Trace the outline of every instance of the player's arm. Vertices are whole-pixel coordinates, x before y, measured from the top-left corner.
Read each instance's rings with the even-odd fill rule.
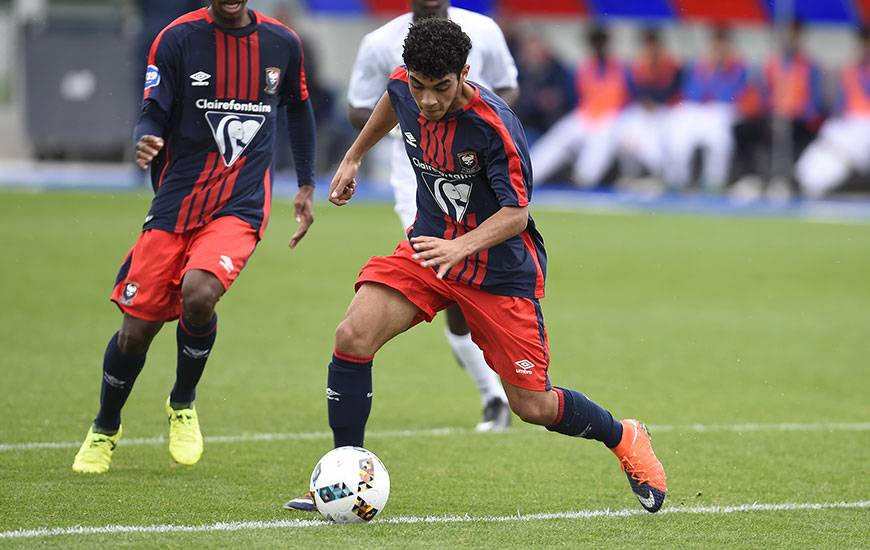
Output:
[[[505,206],[474,229],[455,239],[449,240],[426,236],[412,237],[411,242],[416,252],[412,257],[417,260],[421,260],[422,267],[438,266],[437,278],[442,279],[451,267],[456,265],[467,257],[497,245],[523,232],[528,224],[528,206],[514,207]]]
[[[140,116],[134,131],[135,141],[135,162],[141,169],[145,170],[163,147],[164,143],[163,137],[168,121],[168,115],[154,100],[145,100]]]
[[[306,81],[303,45],[298,36],[292,32],[292,37],[288,42],[291,53],[281,90],[281,106],[286,109],[290,145],[297,176],[298,190],[294,199],[294,219],[298,225],[288,244],[291,249],[296,247],[314,222],[313,207],[313,195],[315,182],[314,173],[316,150],[316,127],[312,104],[310,99]]]
[[[373,108],[377,103],[387,86],[389,81],[388,75],[393,68],[389,63],[385,63],[382,57],[383,53],[372,36],[368,34],[361,42],[352,70],[347,93],[348,107],[348,119],[351,125],[359,131],[363,128],[373,112]]]
[[[289,248],[294,248],[305,235],[314,221],[313,210],[313,196],[315,184],[314,171],[316,152],[316,127],[313,109],[310,98],[300,102],[288,104],[287,109],[288,126],[291,149],[297,174],[298,190],[294,200],[294,218],[298,225],[297,229],[291,237],[289,243]]]
[[[350,106],[348,110],[348,119],[351,125],[358,130],[362,129],[373,113],[373,110],[365,107],[354,107]]]
[[[330,202],[340,206],[346,204],[352,197],[356,187],[356,176],[363,158],[368,151],[385,136],[398,122],[398,117],[392,105],[388,92],[385,92],[375,107],[371,116],[365,124],[360,133],[345,155],[330,185],[329,196]]]

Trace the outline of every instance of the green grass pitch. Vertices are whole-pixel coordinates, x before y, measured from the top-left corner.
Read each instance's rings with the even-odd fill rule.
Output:
[[[162,407],[174,377],[174,324],[159,334],[123,415],[125,432],[109,474],[99,477],[76,476],[70,468],[74,452],[96,411],[102,352],[121,317],[107,298],[121,260],[135,238],[150,198],[139,194],[30,193],[2,192],[0,198],[2,248],[0,338],[0,545],[194,547],[247,545],[257,547],[647,547],[870,546],[870,226],[808,223],[782,219],[745,219],[652,215],[594,215],[543,209],[533,211],[549,251],[548,294],[542,302],[552,350],[551,377],[555,383],[576,387],[621,417],[637,417],[651,425],[656,451],[668,470],[670,494],[661,515],[559,517],[562,512],[640,510],[614,458],[598,443],[562,437],[519,423],[507,434],[474,434],[480,403],[470,380],[456,365],[443,337],[443,320],[415,328],[386,346],[375,360],[375,397],[367,445],[385,461],[394,483],[390,501],[380,520],[368,525],[299,527],[293,525],[163,533],[118,532],[11,538],[9,531],[80,526],[208,526],[218,522],[270,522],[308,517],[284,512],[279,505],[302,490],[317,459],[330,447],[323,389],[336,326],[349,302],[356,273],[370,255],[389,254],[402,233],[389,205],[355,204],[340,208],[320,202],[312,231],[295,252],[285,246],[292,229],[289,202],[277,200],[267,236],[230,293],[221,301],[219,338],[200,387],[197,403],[205,437],[228,436],[227,441],[207,441],[203,461],[194,468],[174,466],[165,445],[138,441],[166,433]],[[715,508],[756,503],[782,505],[781,509],[724,513]],[[404,517],[469,515],[465,520],[400,523]],[[851,508],[789,510],[792,504],[853,503]],[[241,434],[283,434],[260,440],[239,440]],[[557,517],[511,519],[507,516],[549,513]],[[68,443],[27,449],[26,443]]]

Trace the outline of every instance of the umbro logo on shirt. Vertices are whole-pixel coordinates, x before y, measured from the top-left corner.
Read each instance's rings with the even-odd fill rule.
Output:
[[[413,147],[417,147],[417,143],[416,139],[411,132],[405,132],[404,134],[406,142]]]
[[[208,86],[209,84],[208,80],[211,78],[211,75],[202,71],[199,71],[190,75],[191,85],[195,87],[200,86]]]

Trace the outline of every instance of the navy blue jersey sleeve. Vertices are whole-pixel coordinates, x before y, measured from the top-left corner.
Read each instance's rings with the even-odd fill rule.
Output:
[[[182,53],[175,34],[171,27],[167,27],[157,37],[153,43],[149,53],[148,62],[146,71],[143,101],[150,100],[156,102],[158,106],[166,112],[170,112],[174,101],[179,97],[177,86],[182,81],[179,77]]]
[[[397,92],[408,90],[408,73],[405,66],[399,66],[389,75],[389,79],[387,87],[387,92],[394,109],[398,100]]]
[[[301,102],[289,104],[287,107],[289,138],[297,174],[298,186],[309,185],[314,185],[314,169],[316,150],[316,131],[314,115],[311,101],[307,100]]]
[[[524,207],[529,204],[531,183],[527,149],[524,140],[514,136],[523,130],[515,119],[509,120],[507,124],[487,102],[479,101],[473,108],[485,123],[488,139],[486,165],[486,174],[492,188],[501,206]]]
[[[281,103],[287,105],[306,101],[309,97],[304,66],[304,52],[301,40],[296,33],[284,26],[282,30],[286,31],[287,35],[288,48],[290,53],[287,65],[284,69],[280,92]]]

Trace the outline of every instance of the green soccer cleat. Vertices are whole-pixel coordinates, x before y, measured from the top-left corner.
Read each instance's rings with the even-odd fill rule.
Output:
[[[165,408],[169,423],[169,450],[172,457],[177,463],[185,465],[195,465],[200,459],[203,452],[203,441],[195,408],[191,404],[190,408],[176,410],[172,408],[168,399]]]
[[[72,467],[75,472],[93,474],[98,474],[107,472],[110,467],[113,452],[122,435],[122,431],[120,425],[117,433],[113,435],[108,435],[95,432],[92,424],[83,443],[76,455]]]

